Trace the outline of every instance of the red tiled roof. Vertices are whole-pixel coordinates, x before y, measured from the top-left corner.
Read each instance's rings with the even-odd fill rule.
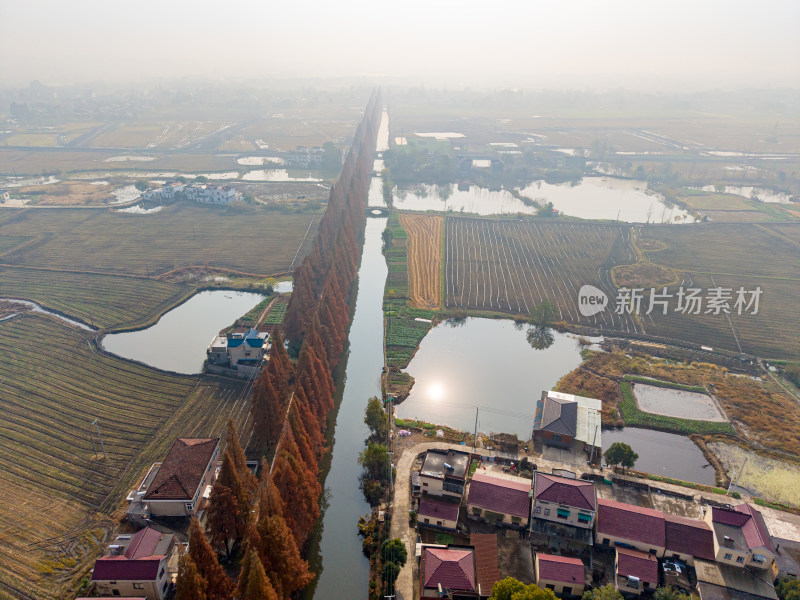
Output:
[[[750,518],[748,514],[733,510],[721,508],[712,507],[712,522],[715,522],[735,527],[743,527]]]
[[[714,535],[712,530],[705,521],[692,519],[664,513],[665,525],[666,549],[670,551],[688,555],[711,561],[714,561]]]
[[[625,577],[631,576],[637,578],[641,581],[653,584],[654,586],[658,584],[658,560],[654,555],[620,547],[616,547],[617,559],[617,575]]]
[[[219,442],[219,438],[177,438],[144,496],[144,500],[192,500],[196,490],[206,472],[206,468]]]
[[[574,585],[585,585],[584,570],[584,565],[580,559],[540,553],[536,554],[539,566],[539,579],[542,580],[566,583]]]
[[[599,538],[604,534],[653,546],[665,547],[665,524],[663,512],[600,498],[598,501],[597,528]]]
[[[159,565],[164,556],[154,556],[144,559],[130,560],[123,556],[106,556],[98,559],[95,564],[92,580],[111,581],[115,580],[126,581],[153,581],[157,580]]]
[[[501,574],[499,568],[497,534],[479,534],[475,533],[470,535],[470,542],[475,550],[476,576],[480,588],[483,595],[490,593],[494,584],[501,579]]]
[[[734,510],[743,514],[749,515],[750,519],[746,522],[742,528],[746,543],[751,550],[762,546],[775,553],[773,545],[761,512],[756,509],[750,504],[742,504],[734,507]]]
[[[534,498],[550,502],[567,505],[586,510],[596,510],[596,497],[593,483],[587,481],[565,478],[537,472],[535,478]]]
[[[428,495],[423,495],[420,499],[418,516],[436,518],[444,520],[457,521],[459,512],[459,503],[455,502],[450,502]]]
[[[158,543],[162,536],[160,532],[150,527],[146,527],[135,534],[124,554],[125,557],[130,560],[136,560],[148,557],[153,555]]]
[[[451,590],[468,591],[475,591],[475,581],[474,554],[472,550],[464,550],[433,548],[425,548],[423,557],[424,561],[424,567],[423,584],[425,588],[436,588],[439,584]]]
[[[472,505],[495,512],[528,520],[530,513],[530,483],[494,477],[477,472],[473,477],[469,486],[467,504]]]

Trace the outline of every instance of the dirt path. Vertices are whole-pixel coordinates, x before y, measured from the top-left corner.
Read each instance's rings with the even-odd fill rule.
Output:
[[[408,234],[408,262],[409,292],[412,305],[422,308],[435,309],[441,305],[441,283],[442,241],[444,218],[440,216],[412,215],[401,213],[400,220],[401,224]]]

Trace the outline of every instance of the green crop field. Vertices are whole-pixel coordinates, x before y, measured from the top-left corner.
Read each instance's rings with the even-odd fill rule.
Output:
[[[150,463],[162,457],[176,436],[219,435],[229,414],[242,424],[246,419],[249,396],[242,394],[244,384],[200,377],[170,375],[100,353],[80,331],[48,317],[28,313],[0,323],[4,343],[0,353],[0,380],[3,388],[0,409],[0,579],[40,598],[57,598],[62,583],[67,590],[100,551],[115,526],[111,519],[127,489],[134,486]],[[97,418],[107,456],[96,458],[89,426]]]

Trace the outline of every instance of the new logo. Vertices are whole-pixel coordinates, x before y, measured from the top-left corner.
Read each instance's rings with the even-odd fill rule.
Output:
[[[591,285],[583,285],[579,291],[578,298],[578,305],[579,311],[583,316],[588,317],[592,316],[604,310],[608,304],[608,298],[603,291]]]

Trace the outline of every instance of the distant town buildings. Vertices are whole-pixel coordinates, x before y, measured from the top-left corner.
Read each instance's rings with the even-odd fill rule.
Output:
[[[325,150],[319,146],[315,146],[310,148],[303,146],[297,146],[295,150],[287,153],[285,157],[285,163],[287,167],[306,168],[317,167],[322,164],[325,154]]]
[[[142,193],[142,199],[148,201],[160,201],[177,199],[182,195],[189,199],[200,203],[217,204],[227,204],[242,200],[242,194],[230,186],[220,186],[213,184],[202,184],[198,183],[186,184],[175,182],[168,182],[157,188],[149,189]]]

